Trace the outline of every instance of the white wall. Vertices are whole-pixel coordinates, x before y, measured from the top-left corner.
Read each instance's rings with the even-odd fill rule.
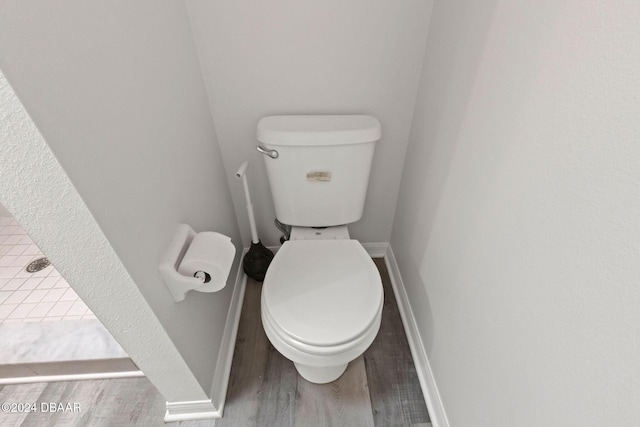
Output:
[[[242,245],[225,175],[184,4],[170,1],[112,2],[87,2],[76,0],[46,4],[7,1],[0,4],[0,66],[133,280],[204,389],[209,393],[235,278],[232,273],[225,290],[214,294],[189,293],[185,302],[174,303],[157,270],[157,266],[179,222],[187,222],[197,231],[215,230],[230,236],[240,252]],[[47,206],[39,206],[46,213]]]
[[[451,426],[635,426],[640,418],[640,286],[640,97],[640,10],[635,2],[561,1],[435,1],[408,151],[391,240]]]
[[[134,283],[89,211],[1,72],[0,73],[0,201],[9,208],[15,218],[35,241],[74,289],[91,308],[145,374],[169,400],[208,400],[209,396],[199,383]]]
[[[383,136],[377,147],[364,214],[361,221],[350,226],[352,236],[366,242],[385,242],[389,240],[413,107],[417,88],[431,2],[416,0],[393,2],[383,0],[346,2],[338,0],[316,1],[277,0],[253,3],[186,0],[207,87],[214,121],[228,177],[232,175],[244,160],[252,161],[248,176],[260,236],[267,245],[277,244],[280,233],[273,224],[275,214],[262,157],[255,151],[257,122],[263,116],[277,114],[302,114],[361,113],[374,115],[382,122]],[[247,246],[250,238],[242,185],[233,179],[229,184],[241,227],[243,241]]]
[[[11,215],[7,210],[1,203],[0,205],[0,217],[10,217]]]

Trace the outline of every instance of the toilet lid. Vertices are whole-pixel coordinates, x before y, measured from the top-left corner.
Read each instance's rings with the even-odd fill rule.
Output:
[[[383,294],[380,276],[373,261],[358,240],[317,240],[313,241],[299,240],[285,242],[277,253],[267,271],[262,290],[263,308],[280,330],[299,342],[317,346],[331,346],[349,342],[367,331],[381,309]]]

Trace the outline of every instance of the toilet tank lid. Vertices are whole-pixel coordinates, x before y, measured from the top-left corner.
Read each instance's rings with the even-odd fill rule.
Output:
[[[278,146],[296,146],[341,145],[379,141],[381,134],[381,124],[376,118],[366,115],[281,115],[264,117],[259,122],[257,128],[257,139],[262,143]]]

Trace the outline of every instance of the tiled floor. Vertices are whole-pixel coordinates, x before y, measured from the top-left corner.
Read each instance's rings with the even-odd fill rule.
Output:
[[[24,269],[33,260],[45,257],[31,239],[12,217],[0,217],[0,344],[0,382],[7,377],[21,376],[6,370],[26,364],[101,359],[126,358],[126,354],[110,334],[54,267],[50,265],[41,271],[30,273]]]
[[[19,323],[42,322],[65,320],[95,319],[94,315],[52,265],[38,272],[30,273],[25,270],[26,266],[32,261],[44,256],[31,239],[12,217],[0,217],[0,324],[7,323]]]

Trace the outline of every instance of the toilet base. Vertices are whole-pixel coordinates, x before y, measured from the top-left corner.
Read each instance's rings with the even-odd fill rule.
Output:
[[[318,384],[325,384],[337,380],[345,371],[349,363],[343,365],[326,367],[315,367],[301,364],[294,362],[297,371],[303,378],[310,382]]]

